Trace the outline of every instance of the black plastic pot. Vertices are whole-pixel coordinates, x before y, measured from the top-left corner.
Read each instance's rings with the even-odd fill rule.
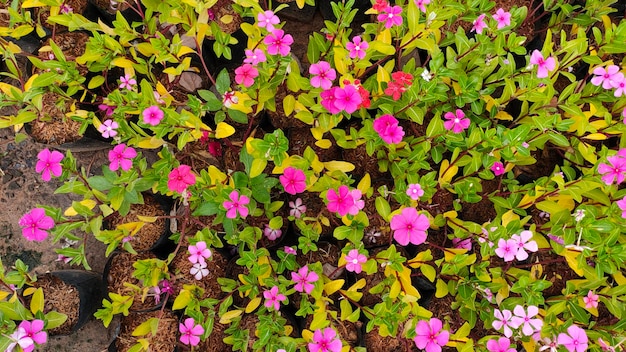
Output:
[[[155,314],[155,312],[149,313],[140,313],[134,312],[136,313],[132,313],[127,317],[122,318],[117,320],[115,327],[113,329],[113,338],[110,343],[107,349],[108,352],[119,352],[116,342],[119,337],[124,320],[129,319],[140,319],[147,314]],[[177,341],[178,339],[177,337],[174,341],[175,345],[171,351],[174,352],[178,352],[179,350]],[[171,314],[176,314],[167,309],[166,309],[165,313]]]

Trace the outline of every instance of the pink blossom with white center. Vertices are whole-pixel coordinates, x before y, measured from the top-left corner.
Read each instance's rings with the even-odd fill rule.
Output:
[[[501,8],[496,11],[496,13],[492,16],[497,22],[497,29],[501,29],[511,24],[511,16],[510,12],[505,11]]]
[[[426,7],[424,6],[430,4],[431,0],[414,0],[415,5],[420,9],[420,11],[424,12],[425,13],[426,11]]]
[[[262,62],[266,62],[266,57],[264,52],[260,49],[257,48],[252,50],[246,48],[245,53],[246,57],[243,62],[255,66]]]
[[[240,195],[237,190],[233,190],[229,195],[229,201],[224,201],[223,204],[224,208],[227,210],[226,217],[232,219],[236,218],[238,213],[242,218],[246,218],[249,212],[248,208],[245,206],[250,203],[250,198],[244,195]]]
[[[504,166],[502,162],[497,161],[491,166],[490,170],[494,173],[495,176],[499,176],[503,174],[504,174],[505,170]]]
[[[498,242],[498,246],[495,251],[496,255],[501,258],[506,262],[513,261],[518,251],[518,242],[513,239],[506,240],[501,238]]]
[[[204,263],[206,259],[210,258],[212,254],[211,250],[207,246],[206,241],[200,241],[193,245],[188,245],[188,251],[191,255],[187,259],[192,263]]]
[[[282,234],[282,233],[281,229],[274,229],[270,227],[266,224],[263,231],[264,236],[270,240],[273,241],[277,240]]]
[[[332,68],[328,62],[324,61],[319,61],[318,63],[312,64],[309,68],[309,72],[311,75],[310,82],[312,87],[320,87],[325,90],[330,89],[333,81],[336,77],[336,71]]]
[[[420,197],[424,195],[424,191],[421,187],[421,185],[416,183],[411,183],[413,184],[409,184],[406,193],[410,198],[414,200],[418,200]]]
[[[196,280],[200,280],[205,277],[209,274],[209,269],[208,271],[206,262],[199,262],[194,264],[190,270],[190,274],[193,275]]]
[[[534,50],[531,55],[530,62],[531,65],[538,65],[537,78],[545,78],[549,76],[549,72],[553,71],[556,67],[556,61],[554,57],[549,57],[545,59],[539,50]]]
[[[456,109],[455,113],[450,112],[446,112],[443,117],[447,120],[444,123],[444,128],[447,130],[451,130],[455,133],[459,133],[468,128],[470,124],[469,118],[466,118],[465,113],[460,109]]]
[[[120,78],[120,82],[119,89],[123,89],[132,90],[133,88],[137,83],[137,81],[129,74],[124,75],[126,76],[121,76]]]
[[[567,330],[567,333],[560,333],[557,338],[557,342],[561,345],[565,347],[569,352],[583,352],[587,350],[588,344],[588,339],[586,331],[575,325],[570,325]]]
[[[625,94],[626,94],[626,80],[623,73],[621,72],[620,72],[615,75],[613,80],[611,80],[611,86],[616,89],[615,90],[614,95],[615,97],[619,97]]]
[[[275,15],[273,11],[269,10],[262,12],[260,12],[257,16],[258,23],[257,25],[261,28],[265,28],[268,32],[272,32],[275,28],[274,25],[276,25],[280,23],[280,21],[279,17]]]
[[[304,205],[301,198],[298,198],[294,201],[290,201],[288,204],[290,208],[289,215],[292,216],[297,219],[301,217],[306,211],[307,210],[306,205]]]
[[[427,352],[440,352],[442,346],[444,346],[448,343],[450,335],[449,331],[443,329],[443,322],[437,318],[431,318],[429,321],[421,320],[417,323],[415,330],[416,334],[414,342],[419,349],[423,349]]]
[[[589,290],[587,295],[583,298],[583,300],[585,304],[585,308],[589,309],[593,308],[597,308],[598,306],[599,295],[595,294],[593,290]]]
[[[480,14],[473,22],[473,26],[471,30],[469,31],[473,31],[478,34],[482,34],[483,30],[487,28],[488,28],[488,26],[485,20],[486,16],[486,14]]]
[[[536,318],[532,318],[539,313],[538,307],[529,305],[526,312],[521,305],[517,305],[513,311],[515,315],[511,320],[512,324],[510,325],[515,328],[522,327],[522,333],[526,336],[531,336],[537,330],[541,330],[543,324],[543,320]]]
[[[239,100],[239,98],[234,94],[236,93],[232,91],[228,91],[224,93],[222,101],[223,103],[226,108],[230,108],[233,104],[237,104]]]
[[[526,251],[534,252],[538,252],[538,246],[536,241],[530,239],[533,237],[532,231],[524,230],[519,235],[515,234],[510,238],[515,241],[517,246],[517,252],[515,256],[517,260],[525,260],[528,258],[528,254]]]
[[[47,334],[44,330],[44,320],[36,319],[32,321],[23,320],[18,326],[18,330],[23,330],[25,334],[22,338],[24,340],[28,338],[31,339],[32,343],[29,347],[23,347],[20,343],[20,347],[22,347],[24,352],[28,352],[33,351],[34,347],[34,343],[39,345],[43,344],[47,342]]]
[[[279,290],[278,286],[274,286],[269,290],[263,291],[263,295],[266,300],[265,305],[264,303],[265,307],[270,308],[274,308],[277,312],[280,308],[280,303],[286,300],[286,296],[280,293],[279,294]]]
[[[388,6],[385,10],[377,16],[378,22],[383,22],[384,26],[388,29],[394,26],[398,26],[402,25],[403,20],[401,14],[403,9],[399,6]]]
[[[346,270],[350,272],[354,272],[357,274],[361,273],[362,269],[362,265],[367,261],[367,257],[364,255],[359,253],[358,249],[351,249],[345,258],[347,263],[346,264]]]
[[[362,40],[361,36],[354,36],[351,42],[346,43],[346,49],[349,50],[349,54],[350,58],[356,58],[363,59],[366,55],[366,51],[369,47],[368,42]]]
[[[109,119],[110,120],[105,120],[98,128],[98,130],[101,134],[103,138],[107,138],[114,137],[118,134],[116,130],[119,126],[117,122],[113,120]]]
[[[512,322],[511,320],[513,316],[510,310],[505,310],[501,311],[498,309],[494,309],[494,315],[495,319],[492,324],[493,328],[499,331],[503,328],[503,334],[508,338],[512,337],[512,333],[511,326]]]
[[[619,66],[615,65],[609,65],[606,69],[602,67],[596,67],[592,72],[595,76],[591,79],[591,83],[596,86],[601,86],[605,89],[609,89],[613,88],[611,82],[615,80],[617,74],[620,70]]]
[[[200,341],[200,336],[204,334],[205,330],[200,324],[195,324],[194,318],[186,318],[184,323],[179,323],[180,341],[186,345],[197,346]]]

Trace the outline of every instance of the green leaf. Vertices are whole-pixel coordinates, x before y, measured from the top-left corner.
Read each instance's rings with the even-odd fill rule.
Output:
[[[45,319],[47,323],[46,326],[46,330],[54,329],[55,328],[61,326],[67,319],[67,315],[55,311],[51,311],[45,315]]]
[[[390,206],[388,202],[385,198],[378,196],[375,200],[375,205],[377,212],[384,218],[382,219],[388,220],[391,210]]]

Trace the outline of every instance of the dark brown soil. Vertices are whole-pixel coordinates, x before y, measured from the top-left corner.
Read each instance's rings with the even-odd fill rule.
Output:
[[[129,213],[125,216],[121,217],[117,212],[113,214],[107,219],[110,223],[110,228],[114,229],[120,225],[135,222],[142,222],[138,216],[149,217],[157,217],[154,222],[145,222],[138,232],[129,240],[134,250],[139,251],[146,251],[152,248],[159,238],[167,234],[168,226],[168,222],[165,217],[167,214],[160,203],[155,198],[149,194],[144,194],[144,204],[135,204],[131,205]]]
[[[58,334],[69,334],[78,321],[79,315],[80,298],[77,288],[50,274],[46,274],[38,277],[38,281],[35,283],[35,287],[41,287],[44,292],[44,314],[54,310],[54,311],[67,315],[67,319],[64,324],[54,329],[48,331],[51,335]]]
[[[201,280],[197,280],[189,273],[193,265],[188,259],[190,253],[186,250],[187,244],[178,251],[171,264],[171,268],[174,290],[174,294],[172,298],[176,297],[184,285],[195,285],[205,290],[205,297],[220,299],[225,295],[216,279],[225,276],[228,261],[222,254],[215,250],[212,250],[212,256],[206,262],[209,274]]]
[[[31,122],[29,134],[39,143],[55,145],[59,145],[70,142],[74,142],[78,140],[82,137],[79,133],[81,123],[73,120],[65,115],[71,108],[75,101],[71,99],[64,98],[52,92],[48,92],[43,95],[42,100],[42,109],[39,113],[38,119]]]
[[[139,260],[150,259],[157,258],[152,253],[148,252],[136,255],[125,252],[118,252],[112,254],[106,274],[105,279],[107,282],[109,294],[111,292],[126,296],[132,296],[134,299],[130,310],[135,311],[154,310],[157,306],[153,296],[149,296],[142,300],[142,291],[135,288],[137,287],[142,288],[141,282],[132,275],[135,270],[133,264]],[[130,288],[128,284],[132,286]]]
[[[159,352],[172,352],[176,349],[178,334],[178,327],[179,319],[174,313],[168,310],[162,311],[159,310],[145,313],[132,313],[126,317],[122,318],[120,327],[120,331],[115,343],[118,352],[127,352],[133,345],[137,344],[139,338],[147,338],[150,343],[150,351]],[[159,319],[158,328],[156,335],[151,334],[144,336],[133,336],[133,331],[144,322],[153,318]]]

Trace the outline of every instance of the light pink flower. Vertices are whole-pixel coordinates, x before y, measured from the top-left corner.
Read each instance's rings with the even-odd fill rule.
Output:
[[[152,105],[144,110],[142,114],[143,116],[143,121],[148,124],[152,126],[156,126],[160,123],[164,116],[164,112],[157,106],[156,105]]]
[[[44,240],[48,237],[48,230],[54,227],[54,220],[50,217],[46,215],[46,211],[42,208],[33,208],[31,211],[25,214],[20,219],[18,223],[22,228],[22,236],[30,241],[40,242]]]
[[[292,247],[288,246],[284,246],[286,247],[283,247],[283,250],[286,254],[297,255],[297,250]]]
[[[616,75],[620,70],[619,66],[615,65],[609,65],[606,69],[602,67],[597,67],[592,71],[595,76],[591,79],[591,83],[596,86],[601,86],[605,89],[609,89],[613,88],[611,83],[616,77]]]
[[[359,253],[358,249],[351,249],[346,256],[346,270],[352,272],[359,274],[362,270],[362,265],[367,261],[367,257],[364,255]]]
[[[449,331],[443,329],[443,324],[441,320],[437,318],[431,318],[430,321],[420,320],[417,324],[415,329],[416,335],[414,339],[415,344],[419,349],[423,349],[427,352],[441,352],[442,348],[441,347],[446,345],[449,340]]]
[[[626,123],[626,108],[624,108],[622,112],[623,122],[625,125]]]
[[[180,340],[183,344],[187,345],[196,346],[200,343],[200,336],[204,334],[204,328],[199,324],[196,325],[193,318],[187,318],[184,322],[179,324],[179,331],[181,335]]]
[[[399,6],[388,6],[385,10],[377,16],[378,21],[383,23],[386,28],[390,28],[394,26],[398,26],[402,25],[403,20],[401,14],[403,9]]]
[[[249,87],[254,84],[254,80],[259,74],[257,69],[250,64],[246,63],[241,66],[235,69],[235,80],[237,84],[242,84],[246,87]]]
[[[260,49],[257,48],[252,50],[246,49],[245,52],[246,57],[243,62],[255,66],[262,62],[266,62],[266,57],[264,52]]]
[[[588,344],[588,338],[586,332],[582,329],[575,325],[571,325],[567,330],[567,334],[565,333],[559,333],[557,340],[559,344],[564,346],[569,352],[582,352],[587,350]]]
[[[262,12],[260,12],[257,16],[258,24],[257,24],[259,28],[264,28],[269,32],[275,31],[274,30],[274,25],[276,25],[280,23],[280,19],[275,15],[273,11],[269,10],[266,11]]]
[[[354,85],[346,85],[344,88],[336,87],[334,91],[335,100],[334,101],[334,106],[341,111],[341,110],[345,110],[349,114],[351,114],[357,110],[362,101],[362,98],[357,89]]]
[[[612,80],[610,81],[613,88],[615,88],[614,96],[619,97],[625,94],[626,94],[626,78],[625,78],[623,73],[622,72],[618,72],[618,73],[614,75]]]
[[[598,338],[597,344],[601,347],[602,351],[615,352],[615,347],[612,346],[606,343],[602,338]]]
[[[336,77],[336,71],[332,68],[328,62],[324,61],[319,61],[318,63],[312,64],[309,68],[309,73],[312,75],[310,79],[311,86],[316,87],[320,87],[325,90],[332,88],[332,82]]]
[[[303,192],[306,188],[306,176],[302,170],[290,166],[285,169],[283,173],[279,178],[281,184],[287,193],[294,195]]]
[[[206,241],[200,241],[193,245],[188,245],[188,251],[191,255],[187,259],[192,263],[198,263],[205,262],[206,259],[210,258],[212,254],[211,250],[207,246]]]
[[[553,71],[556,67],[556,61],[554,57],[549,57],[545,59],[539,50],[534,50],[531,55],[530,62],[531,65],[538,65],[537,78],[544,78],[548,77],[549,72]]]
[[[430,1],[432,0],[414,0],[415,5],[420,9],[420,11],[424,12],[425,13],[426,11],[426,7],[424,6],[430,4]]]
[[[527,313],[521,305],[517,305],[513,311],[515,315],[511,320],[512,324],[510,325],[515,328],[522,326],[522,333],[526,336],[531,336],[537,330],[541,330],[543,324],[543,320],[536,318],[532,318],[538,314],[538,307],[531,305],[527,307]]]
[[[168,189],[174,192],[182,193],[186,190],[188,186],[194,185],[196,181],[196,178],[192,171],[190,166],[186,165],[181,165],[171,171],[168,176]]]
[[[422,244],[426,241],[427,235],[426,231],[427,231],[430,225],[428,217],[423,214],[419,214],[415,208],[403,208],[400,214],[397,214],[392,217],[390,225],[392,230],[394,231],[393,236],[396,241],[401,245],[405,246],[410,243],[416,245]]]
[[[509,339],[505,337],[501,337],[497,340],[493,339],[488,340],[486,346],[489,352],[516,352],[516,349],[511,347],[511,343]]]
[[[224,105],[226,108],[230,108],[233,104],[237,104],[239,102],[239,98],[234,94],[236,93],[232,91],[228,91],[223,94],[223,98],[222,101]]]
[[[354,189],[350,191],[350,196],[352,197],[353,203],[353,204],[347,213],[354,216],[358,214],[360,210],[364,208],[365,204],[364,200],[361,199],[362,195],[361,191],[357,189]]]
[[[495,176],[499,176],[503,174],[504,174],[505,170],[504,166],[502,162],[496,161],[490,168],[492,172],[493,172]]]
[[[599,295],[595,294],[591,289],[583,299],[584,303],[585,303],[585,307],[589,309],[593,308],[597,308],[598,306]]]
[[[281,229],[274,229],[270,227],[266,224],[263,231],[264,236],[270,240],[273,241],[277,240],[282,234],[282,233]]]
[[[290,52],[290,46],[293,42],[293,37],[288,34],[285,35],[283,30],[279,29],[275,29],[269,34],[265,37],[264,42],[267,46],[267,50],[270,55],[274,55],[279,54],[282,56],[287,56]]]
[[[506,240],[502,238],[498,242],[498,246],[495,251],[496,255],[501,258],[506,262],[513,261],[518,251],[518,242],[513,239]]]
[[[110,120],[105,120],[98,128],[98,130],[101,134],[103,138],[107,138],[114,137],[118,134],[116,130],[119,126],[117,122],[113,120],[109,119]]]
[[[280,308],[280,302],[284,301],[286,300],[286,296],[280,293],[279,294],[279,290],[278,286],[274,286],[269,290],[263,291],[263,295],[266,300],[265,304],[264,304],[267,308],[271,308],[272,306],[277,312]]]
[[[39,345],[43,344],[47,342],[47,332],[43,331],[44,327],[44,321],[39,319],[35,319],[32,321],[28,321],[24,320],[19,324],[18,329],[23,329],[26,337],[30,338],[33,342]],[[32,344],[30,349],[27,348],[23,348],[24,352],[32,351],[35,347]]]
[[[415,183],[413,184],[409,184],[406,193],[410,198],[414,200],[418,200],[420,197],[424,195],[424,190],[422,189],[420,184]]]
[[[109,167],[111,171],[117,171],[120,167],[123,171],[127,171],[131,169],[133,164],[132,159],[138,155],[134,148],[126,146],[125,144],[119,144],[109,151],[108,155],[109,163],[110,161]]]
[[[125,76],[121,76],[120,78],[120,82],[119,89],[125,89],[132,90],[133,86],[137,84],[137,82],[131,75],[127,74]]]
[[[200,280],[205,277],[209,275],[209,271],[207,268],[207,263],[203,261],[202,262],[198,262],[194,264],[193,265],[190,269],[190,274],[193,275],[196,280]]]
[[[626,195],[624,198],[616,202],[616,203],[621,211],[622,211],[621,217],[625,219],[626,219]]]
[[[237,190],[233,190],[229,195],[230,201],[224,201],[223,204],[224,208],[227,210],[226,217],[232,219],[236,218],[238,213],[243,218],[247,217],[249,212],[246,206],[250,200],[248,196],[242,195],[240,196]]]
[[[349,54],[350,58],[356,58],[363,59],[366,55],[366,51],[369,47],[368,42],[362,40],[361,36],[356,36],[352,38],[352,41],[346,44],[346,49],[349,50]]]
[[[464,112],[458,108],[455,113],[449,112],[444,113],[444,117],[447,121],[444,122],[444,128],[447,130],[451,130],[455,133],[459,133],[468,128],[470,124],[469,118],[466,118]]]
[[[47,148],[40,151],[37,156],[38,160],[35,168],[36,172],[42,174],[42,179],[47,182],[51,180],[51,176],[59,177],[62,173],[62,167],[60,163],[64,156],[63,154],[57,151],[51,151]]]
[[[497,22],[497,29],[501,29],[511,24],[511,15],[510,13],[505,11],[501,8],[496,11],[496,13],[492,16]]]
[[[393,144],[400,143],[405,133],[404,132],[397,119],[393,116],[389,114],[385,114],[375,119],[373,123],[373,128],[378,134],[383,141],[388,144]]]
[[[470,31],[474,31],[478,34],[482,34],[483,30],[487,28],[488,28],[488,26],[485,20],[486,14],[480,14],[473,22],[473,26]]]
[[[517,246],[517,252],[515,255],[516,259],[521,261],[528,259],[528,253],[525,251],[527,250],[531,252],[538,252],[538,246],[535,240],[530,240],[533,236],[532,231],[525,230],[518,235],[516,234],[512,235],[511,239],[515,241]]]
[[[453,247],[455,248],[471,250],[472,248],[472,242],[470,238],[463,239],[459,238],[453,238],[452,241]]]
[[[7,347],[6,352],[12,352],[15,347],[19,345],[23,352],[30,352],[34,350],[34,341],[28,335],[24,329],[18,327],[9,337],[12,341]]]
[[[512,323],[512,314],[510,310],[505,310],[501,311],[498,309],[494,309],[494,315],[495,319],[492,323],[493,328],[497,330],[503,329],[503,334],[509,339],[512,335],[512,329],[511,331]]]
[[[334,105],[337,99],[335,95],[337,90],[342,88],[338,87],[331,87],[330,89],[322,91],[320,94],[321,101],[320,102],[323,107],[332,114],[338,114],[341,110]]]
[[[340,352],[342,348],[342,344],[340,339],[339,339],[335,330],[329,327],[323,330],[319,329],[314,332],[312,342],[308,343],[308,348],[309,352]]]
[[[299,292],[303,293],[310,294],[314,288],[314,284],[319,278],[318,274],[313,271],[309,271],[308,266],[304,266],[297,271],[299,272],[291,272],[291,279],[295,284],[294,289]]]
[[[289,214],[295,218],[297,219],[301,217],[306,211],[307,210],[306,205],[304,205],[301,198],[296,198],[296,200],[294,201],[290,201],[288,204],[290,208]]]
[[[61,14],[65,14],[72,13],[73,12],[73,8],[69,5],[64,3],[60,5],[60,12]]]
[[[68,257],[62,254],[58,254],[56,261],[62,262],[66,264],[70,262],[73,258],[72,257]]]
[[[619,184],[623,182],[626,177],[626,158],[619,154],[617,155],[607,157],[608,164],[606,163],[600,163],[598,167],[598,172],[602,175],[601,179],[605,184],[610,185],[614,183]]]
[[[551,337],[546,337],[542,339],[541,340],[543,344],[539,349],[539,351],[542,351],[549,350],[549,352],[557,352],[559,344],[558,343],[555,336]]]

